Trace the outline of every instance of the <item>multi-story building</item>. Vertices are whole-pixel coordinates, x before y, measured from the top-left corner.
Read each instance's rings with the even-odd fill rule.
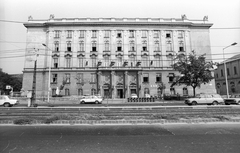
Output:
[[[208,60],[211,60],[211,54],[209,32],[209,28],[213,25],[207,22],[207,16],[202,20],[188,20],[185,15],[178,19],[148,18],[55,18],[52,14],[48,20],[36,20],[31,17],[24,25],[27,29],[26,61],[24,69],[23,90],[32,90],[33,68],[35,63],[28,60],[28,56],[38,51],[36,76],[37,84],[37,95],[47,95],[49,79],[50,77],[50,83],[51,93],[53,96],[64,81],[64,87],[60,94],[68,96],[73,95],[98,94],[104,96],[110,95],[113,98],[124,98],[129,97],[131,93],[136,93],[139,97],[143,97],[147,93],[153,96],[157,96],[163,93],[176,94],[188,94],[192,95],[192,87],[178,86],[171,88],[171,84],[178,72],[174,71],[171,66],[174,62],[174,57],[178,54],[187,54],[194,50],[198,54],[206,54]],[[196,92],[215,92],[215,86],[202,85]]]
[[[239,94],[240,94],[240,54],[239,54],[230,58],[225,61],[226,67],[227,76],[228,90],[230,95]],[[215,71],[215,78],[217,93],[223,95],[227,95],[226,79],[225,72],[224,64],[223,62],[219,64],[218,64],[217,68]]]

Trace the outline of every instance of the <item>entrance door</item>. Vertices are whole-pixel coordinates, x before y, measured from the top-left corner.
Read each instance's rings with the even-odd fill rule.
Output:
[[[117,98],[123,98],[123,89],[117,89]]]
[[[104,89],[104,98],[109,98],[110,97],[109,92],[109,90],[108,89]]]

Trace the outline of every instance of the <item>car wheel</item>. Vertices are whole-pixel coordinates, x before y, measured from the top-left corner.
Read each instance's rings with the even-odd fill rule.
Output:
[[[218,103],[219,102],[215,101],[211,104],[214,105],[218,105]]]
[[[95,101],[96,104],[100,103],[98,102],[100,101]]]
[[[4,103],[4,107],[10,107],[11,106],[10,103]]]
[[[237,105],[240,105],[240,101],[239,102],[238,100]]]
[[[85,104],[85,101],[81,101],[81,104]]]
[[[197,103],[198,102],[194,101],[193,100],[192,105],[197,105]]]

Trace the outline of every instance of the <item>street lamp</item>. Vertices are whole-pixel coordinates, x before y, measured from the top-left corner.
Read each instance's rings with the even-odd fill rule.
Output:
[[[233,43],[230,45],[223,48],[223,58],[224,62],[223,60],[224,66],[225,76],[226,86],[227,94],[227,98],[229,98],[229,94],[228,85],[227,72],[226,63],[225,59],[224,50],[225,49],[229,47],[233,46],[237,44],[235,41],[234,43]]]
[[[50,79],[51,75],[50,77],[51,69],[51,58],[52,60],[51,55],[52,57],[51,53],[52,53],[50,48],[49,50],[49,47],[45,44],[41,44],[46,47],[50,52],[48,56],[49,56],[49,70],[48,83],[48,98],[47,96],[48,100],[48,104],[49,103],[50,95],[50,81],[51,77]]]

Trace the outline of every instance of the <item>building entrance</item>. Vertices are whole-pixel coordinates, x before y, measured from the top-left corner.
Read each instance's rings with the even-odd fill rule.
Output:
[[[110,89],[104,89],[104,98],[110,98],[111,96],[109,90]]]
[[[123,98],[123,89],[117,89],[117,98]]]

